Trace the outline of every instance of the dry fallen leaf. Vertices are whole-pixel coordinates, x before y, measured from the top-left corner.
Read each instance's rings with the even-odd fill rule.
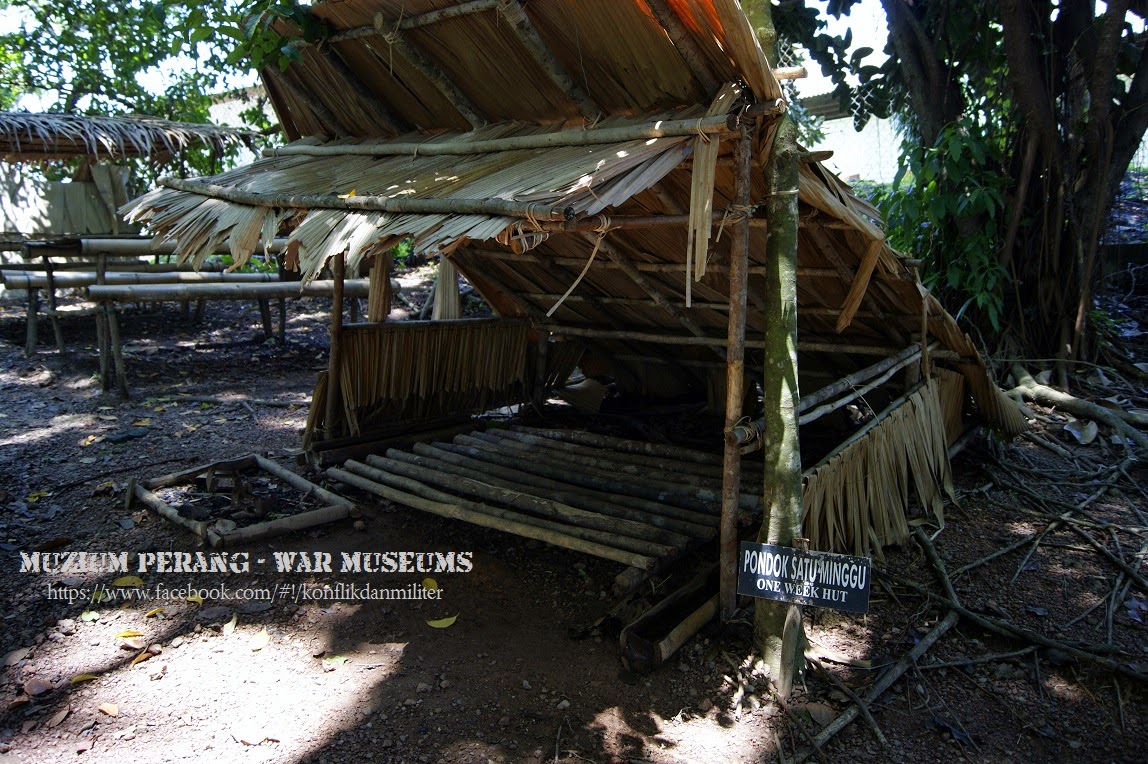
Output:
[[[70,707],[65,706],[65,707],[52,716],[46,723],[46,727],[53,728],[59,725],[67,717],[70,712]]]
[[[150,618],[155,617],[164,612],[164,608],[158,607],[149,611],[145,614],[145,618]]]
[[[100,614],[95,611],[90,610],[84,611],[81,615],[81,620],[88,622],[94,622],[100,620]]]
[[[120,587],[136,587],[144,585],[144,581],[137,576],[127,576],[116,579],[113,583],[113,586]]]
[[[130,663],[130,666],[134,667],[138,664],[148,660],[154,656],[150,653],[145,651],[136,656]]]
[[[10,652],[5,656],[4,665],[7,666],[12,666],[24,659],[30,654],[30,648],[20,648]]]
[[[151,418],[146,417],[135,420],[130,424],[134,427],[143,427],[151,425]]]
[[[116,634],[116,638],[123,639],[134,637],[139,637],[143,636],[142,632],[133,629],[129,629],[120,632]]]
[[[438,585],[434,578],[427,577],[422,580],[422,586],[426,589],[430,591],[434,591],[438,589]]]
[[[71,678],[69,684],[78,684],[87,681],[95,680],[99,678],[99,676],[94,674],[80,674]]]
[[[24,692],[30,696],[37,696],[45,693],[53,689],[53,685],[45,680],[34,677],[24,683]]]
[[[137,636],[135,637],[131,637],[125,638],[123,643],[121,646],[125,649],[136,650],[140,650],[147,646],[147,639]]]
[[[116,704],[112,703],[103,703],[98,706],[97,710],[109,716],[115,717],[118,716],[118,708]]]
[[[1098,428],[1095,422],[1090,421],[1086,422],[1078,420],[1073,420],[1064,425],[1063,429],[1068,432],[1081,444],[1088,444],[1096,439],[1098,432]]]
[[[427,625],[433,628],[443,629],[449,627],[454,624],[457,619],[458,615],[453,616],[437,620],[431,620],[427,621]]]
[[[197,594],[193,593],[186,598],[187,601],[195,603],[201,605],[203,604],[203,600],[201,596]]]
[[[249,648],[253,651],[258,651],[265,647],[271,641],[271,636],[265,628],[253,636],[249,643]]]
[[[224,636],[228,636],[233,633],[237,622],[237,613],[233,613],[230,620],[223,625],[222,632]]]

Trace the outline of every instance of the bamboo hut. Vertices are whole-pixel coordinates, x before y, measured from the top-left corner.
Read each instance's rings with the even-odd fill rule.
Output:
[[[784,370],[765,366],[767,199],[796,195],[800,217],[796,274],[801,438],[817,444],[817,428],[853,401],[880,413],[863,426],[805,454],[804,529],[814,548],[866,553],[906,538],[910,487],[926,508],[938,513],[950,482],[947,450],[974,418],[1009,434],[1025,427],[1020,413],[994,384],[971,341],[921,284],[916,262],[886,246],[878,213],[805,153],[795,188],[770,191],[763,174],[784,102],[777,78],[737,0],[532,0],[346,0],[313,6],[327,33],[315,43],[297,39],[301,57],[284,70],[265,68],[262,77],[290,142],[243,168],[205,179],[170,179],[128,206],[129,215],[195,262],[224,244],[243,260],[260,240],[289,227],[304,278],[314,278],[331,262],[337,278],[409,236],[417,250],[442,253],[471,282],[499,316],[495,320],[348,324],[335,309],[330,370],[318,384],[308,427],[331,438],[368,435],[399,422],[415,427],[445,414],[533,396],[564,379],[574,365],[607,369],[619,385],[654,399],[670,399],[692,390],[726,402],[726,460],[755,439],[754,383]],[[722,470],[723,456],[606,439],[586,433],[510,431],[375,456],[337,472],[343,480],[415,507],[654,568],[718,527],[717,515],[761,506],[761,469]],[[645,535],[612,522],[606,537],[582,513],[599,511],[583,492],[606,494],[616,517],[648,526]],[[531,486],[530,502],[505,486]]]

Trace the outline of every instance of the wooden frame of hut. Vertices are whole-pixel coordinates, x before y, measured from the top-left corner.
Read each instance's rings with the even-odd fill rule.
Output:
[[[386,278],[376,278],[369,322],[344,326],[338,298],[333,312],[330,369],[317,385],[308,429],[328,437],[367,436],[397,422],[426,423],[444,414],[539,396],[578,365],[608,368],[620,386],[659,400],[707,388],[725,408],[725,461],[572,436],[580,445],[644,451],[644,458],[703,463],[723,489],[703,502],[721,506],[724,548],[734,544],[739,501],[762,492],[739,474],[740,452],[761,433],[743,402],[757,382],[798,375],[787,357],[763,358],[764,338],[777,316],[796,313],[802,399],[792,398],[790,414],[808,431],[857,400],[879,412],[862,427],[824,447],[804,475],[804,533],[814,548],[864,553],[906,538],[909,487],[938,515],[949,479],[948,448],[964,431],[970,414],[1007,433],[1023,429],[1023,416],[992,382],[972,342],[921,284],[916,263],[886,246],[877,213],[806,153],[793,188],[770,188],[764,177],[776,128],[786,108],[778,82],[737,0],[532,0],[347,0],[313,7],[329,33],[314,43],[299,41],[300,61],[264,70],[263,79],[291,143],[240,169],[207,179],[171,180],[129,205],[130,214],[194,262],[226,242],[239,260],[286,225],[306,279],[331,263],[336,279],[405,238],[455,264],[499,316],[492,321],[386,322]],[[797,205],[796,306],[765,293],[778,271],[767,252],[767,205],[780,197]],[[382,494],[423,509],[552,541],[519,513],[508,518],[436,492],[414,496],[411,480],[390,475],[395,483]],[[655,567],[667,560],[564,536],[557,543]],[[357,486],[401,467],[391,454],[342,477]],[[552,511],[557,487],[534,480],[540,503],[513,512]],[[493,465],[473,494],[497,500]]]

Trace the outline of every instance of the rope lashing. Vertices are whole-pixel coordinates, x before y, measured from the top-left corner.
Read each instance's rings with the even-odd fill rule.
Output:
[[[606,236],[611,229],[611,222],[609,217],[605,215],[599,215],[599,225],[595,230],[598,235],[589,258],[582,270],[573,283],[552,307],[546,312],[546,317],[551,317],[577,287],[588,272],[593,263],[603,241]]]

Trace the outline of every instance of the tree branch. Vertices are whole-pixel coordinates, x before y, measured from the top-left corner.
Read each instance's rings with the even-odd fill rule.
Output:
[[[1056,162],[1057,153],[1057,129],[1040,60],[1030,33],[1034,26],[1020,0],[1001,0],[1001,8],[1008,73],[1014,94],[1022,109],[1039,136],[1049,162]]]

